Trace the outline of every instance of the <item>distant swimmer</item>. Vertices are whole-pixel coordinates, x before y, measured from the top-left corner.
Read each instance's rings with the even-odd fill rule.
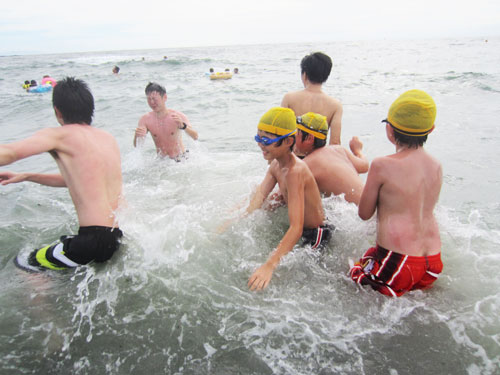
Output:
[[[186,157],[186,151],[182,139],[182,130],[194,140],[198,140],[198,134],[191,124],[186,115],[181,112],[166,107],[167,96],[165,88],[159,84],[150,82],[145,89],[148,104],[152,111],[142,116],[136,129],[133,142],[134,146],[138,146],[138,141],[144,138],[149,131],[153,138],[158,155],[167,156],[178,161]]]
[[[23,89],[27,90],[30,86],[30,82],[29,80],[25,80],[23,85],[22,86]]]
[[[319,114],[309,112],[297,118],[297,130],[295,149],[296,154],[302,156],[315,178],[320,191],[327,195],[338,195],[343,194],[346,201],[354,203],[358,205],[364,185],[358,173],[367,173],[370,164],[362,152],[363,145],[356,136],[350,140],[350,151],[339,145],[326,145],[328,127],[326,117]]]
[[[118,250],[122,233],[118,227],[115,215],[122,195],[122,178],[119,146],[114,137],[103,130],[90,126],[94,112],[94,99],[86,84],[80,80],[69,77],[59,82],[53,89],[53,106],[57,120],[62,126],[55,128],[46,128],[38,131],[28,138],[8,144],[0,145],[0,165],[7,165],[28,157],[46,152],[52,155],[61,173],[45,174],[23,172],[17,173],[5,171],[0,172],[0,185],[29,181],[52,187],[67,187],[76,210],[80,227],[77,235],[64,236],[57,242],[32,252],[25,258],[18,256],[15,263],[20,267],[33,270],[44,269],[60,270],[74,267],[94,261],[101,262],[108,260]]]
[[[301,79],[305,89],[294,92],[290,92],[284,95],[281,104],[282,107],[291,108],[297,116],[310,112],[317,113],[326,116],[330,132],[330,137],[329,144],[341,144],[341,124],[343,108],[340,101],[328,95],[322,91],[322,85],[329,77],[332,67],[332,62],[329,56],[320,52],[315,52],[304,57],[301,62]]]
[[[238,74],[239,73],[239,69],[238,68],[234,68],[234,74]]]
[[[254,137],[262,152],[264,159],[270,162],[266,175],[251,200],[246,212],[247,215],[262,207],[264,202],[277,184],[288,207],[289,227],[285,234],[277,246],[270,254],[266,262],[255,271],[248,280],[248,287],[252,290],[260,290],[266,288],[271,280],[274,271],[279,264],[282,257],[291,251],[302,236],[302,245],[310,245],[314,249],[319,249],[327,244],[334,230],[333,226],[326,221],[319,190],[314,177],[305,163],[294,155],[292,151],[295,142],[296,126],[296,117],[291,109],[275,107],[271,109],[262,116],[257,127],[259,133]]]
[[[112,70],[112,73],[115,74],[119,74],[120,68],[118,66],[114,66]]]
[[[436,106],[432,97],[420,90],[411,90],[402,94],[390,107],[387,118],[383,120],[387,137],[396,149],[396,153],[391,155],[374,159],[369,170],[366,183],[360,200],[358,212],[361,219],[367,220],[377,213],[377,227],[376,246],[369,249],[351,269],[350,274],[353,280],[360,285],[368,285],[380,293],[390,296],[400,296],[409,290],[430,288],[444,268],[441,259],[441,242],[438,224],[434,214],[434,209],[438,201],[442,183],[442,168],[440,163],[426,152],[423,147],[429,133],[433,131],[436,114]]]

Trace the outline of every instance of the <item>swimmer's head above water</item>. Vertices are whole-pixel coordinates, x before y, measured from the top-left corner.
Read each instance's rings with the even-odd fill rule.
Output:
[[[264,145],[269,145],[274,143],[279,147],[284,139],[288,137],[293,137],[295,143],[295,136],[297,128],[296,119],[294,112],[290,108],[274,107],[265,113],[261,118],[258,125],[258,130],[278,136],[277,138],[271,138],[257,135],[255,139],[258,143],[262,143]]]
[[[434,122],[436,117],[436,105],[432,97],[422,90],[408,90],[401,95],[394,101],[389,110],[387,118],[381,121],[387,124],[393,129],[395,141],[399,145],[405,145],[409,147],[417,148],[425,143],[428,135],[433,131],[435,126]]]

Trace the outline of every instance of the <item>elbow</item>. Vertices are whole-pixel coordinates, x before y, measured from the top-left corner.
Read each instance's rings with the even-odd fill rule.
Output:
[[[368,172],[369,168],[369,163],[368,161],[364,163],[363,163],[360,168],[359,167],[358,173],[364,173]]]
[[[3,147],[0,151],[0,165],[4,166],[12,163],[18,160],[19,159],[16,152],[10,148],[8,147]]]
[[[373,213],[366,212],[366,211],[359,208],[358,211],[358,215],[361,219],[365,221],[370,219],[372,217]]]

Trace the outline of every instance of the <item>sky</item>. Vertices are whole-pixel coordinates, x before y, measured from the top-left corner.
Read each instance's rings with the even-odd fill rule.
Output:
[[[0,6],[0,55],[100,51],[251,44],[301,42],[322,42],[344,40],[352,41],[376,39],[487,38],[500,37],[500,0],[377,0],[249,0],[244,2],[236,0],[146,0],[117,1],[113,0],[4,0]]]

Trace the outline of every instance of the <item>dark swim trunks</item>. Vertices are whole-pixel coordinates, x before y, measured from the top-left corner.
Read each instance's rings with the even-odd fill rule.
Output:
[[[329,241],[335,229],[334,225],[330,224],[325,224],[319,227],[311,229],[304,229],[302,236],[302,245],[311,245],[313,249],[322,249]]]
[[[77,267],[79,265],[87,264],[92,261],[103,262],[111,258],[115,251],[118,250],[120,243],[119,241],[123,234],[120,229],[101,226],[89,226],[80,228],[77,235],[63,236],[55,243],[34,251],[29,255],[28,264],[32,266],[58,270]]]
[[[363,285],[369,285],[375,290],[385,295],[392,296],[400,296],[409,290],[430,288],[441,272],[443,268],[440,253],[430,256],[411,256],[397,253],[386,249],[377,245],[367,250],[361,259],[351,268],[350,273],[351,278],[357,283]]]
[[[180,162],[189,158],[189,150],[186,150],[186,151],[176,156],[174,159],[176,162]]]

